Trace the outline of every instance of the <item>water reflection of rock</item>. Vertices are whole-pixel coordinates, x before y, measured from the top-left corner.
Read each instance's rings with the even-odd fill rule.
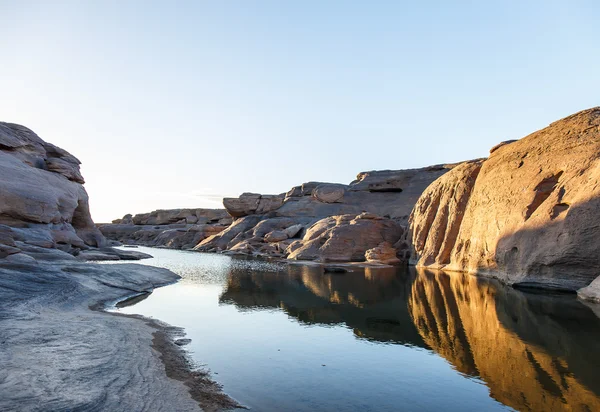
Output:
[[[481,378],[488,386],[492,397],[518,410],[552,411],[557,410],[600,410],[600,381],[596,377],[600,364],[600,320],[591,309],[571,296],[554,296],[526,293],[501,285],[495,281],[462,274],[448,274],[422,269],[412,269],[407,273],[385,270],[359,272],[344,274],[324,274],[318,268],[290,267],[287,272],[267,273],[232,271],[220,302],[234,304],[241,310],[280,308],[303,323],[345,324],[352,328],[356,336],[376,341],[414,345],[432,349],[451,363],[462,374]]]
[[[320,268],[302,266],[290,266],[286,272],[266,273],[232,271],[228,279],[227,287],[221,297],[221,302],[235,304],[240,310],[247,310],[273,308],[282,308],[286,313],[302,322],[312,324],[344,324],[353,329],[356,336],[372,340],[413,345],[424,347],[425,343],[412,323],[408,310],[407,302],[413,277],[406,273],[399,273],[394,269],[378,269],[375,276],[369,269],[343,274],[323,274]]]
[[[490,388],[492,397],[518,410],[600,410],[600,382],[596,377],[600,364],[598,352],[600,345],[600,321],[591,310],[570,296],[556,297],[528,294],[471,276],[419,270],[408,303],[413,320],[426,343],[463,373],[480,376]]]

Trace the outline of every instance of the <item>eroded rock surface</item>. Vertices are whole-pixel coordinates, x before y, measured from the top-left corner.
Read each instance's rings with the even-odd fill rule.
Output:
[[[76,258],[83,260],[135,260],[149,256],[143,254],[127,253],[111,248],[103,235],[96,227],[90,215],[88,196],[83,186],[84,181],[79,169],[80,161],[65,150],[44,141],[31,130],[19,125],[0,122],[0,257],[15,262],[26,262],[40,258],[46,260],[72,260]]]
[[[84,180],[79,170],[80,161],[65,150],[44,141],[32,131],[24,126],[0,122],[0,259],[9,258],[13,261],[27,261],[28,257],[35,258],[42,256],[46,259],[68,259],[86,252],[88,257],[94,253],[100,258],[110,255],[112,259],[119,259],[120,252],[110,248],[104,236],[95,226],[90,214],[88,196],[83,186]]]
[[[425,192],[417,204],[411,219],[411,231],[418,265],[478,273],[499,278],[509,283],[560,289],[576,290],[587,285],[598,276],[600,268],[600,221],[597,214],[600,206],[600,108],[594,108],[574,114],[520,140],[496,146],[488,159],[483,162],[479,171],[476,164],[464,165],[438,180]]]
[[[363,172],[349,185],[320,182],[308,182],[290,189],[286,194],[274,195],[263,195],[246,193],[237,198],[224,198],[224,205],[228,213],[236,219],[233,224],[219,234],[205,239],[196,246],[196,250],[214,252],[229,252],[305,260],[364,261],[366,250],[375,248],[385,241],[395,243],[399,239],[390,240],[390,235],[376,236],[371,234],[378,225],[388,225],[394,228],[405,226],[413,206],[425,187],[457,165],[438,165],[420,169]],[[306,235],[324,226],[333,231],[319,232],[319,236],[328,236],[318,239]],[[362,214],[373,217],[373,223],[365,223],[366,219],[357,217]],[[343,245],[353,242],[358,245],[342,252]],[[384,259],[391,263],[399,261],[388,256]],[[348,222],[333,230],[337,223]],[[355,221],[350,228],[349,221]]]
[[[298,240],[290,245],[287,250],[288,254],[287,258],[297,260],[310,260],[326,262],[362,262],[366,260],[366,252],[377,247],[385,242],[392,244],[398,241],[404,232],[403,227],[392,219],[384,218],[368,213],[363,213],[357,216],[349,215],[334,216],[320,220],[308,229],[302,240]]]
[[[134,215],[128,214],[121,219],[116,219],[110,224],[97,224],[100,231],[108,238],[125,244],[172,248],[177,249],[191,249],[203,240],[222,231],[231,224],[232,219],[225,209],[208,209],[199,208],[195,209],[184,209],[158,210],[148,213]]]

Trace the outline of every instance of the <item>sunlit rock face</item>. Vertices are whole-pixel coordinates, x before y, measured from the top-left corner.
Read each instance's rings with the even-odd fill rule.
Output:
[[[585,354],[596,353],[600,339],[600,321],[593,312],[570,296],[563,297],[559,305],[555,304],[558,297],[526,294],[476,277],[465,275],[448,276],[444,273],[418,269],[419,273],[413,284],[408,306],[414,323],[426,344],[454,365],[459,372],[482,378],[490,388],[490,396],[518,410],[554,411],[559,410],[600,410],[600,385],[596,373],[600,365],[600,358]],[[581,319],[585,319],[586,328],[581,327]]]
[[[95,226],[90,215],[88,196],[83,186],[84,181],[79,169],[80,161],[65,150],[44,141],[31,130],[16,124],[0,122],[0,233],[0,258],[23,259],[20,253],[43,254],[49,249],[60,249],[60,251],[47,252],[48,256],[68,258],[70,254],[61,252],[76,253],[91,246],[96,247],[104,246],[105,239]]]
[[[520,140],[496,146],[480,167],[475,165],[453,170],[454,175],[445,175],[428,188],[417,204],[411,217],[411,231],[417,265],[452,270],[476,272],[499,278],[511,284],[517,283],[548,288],[575,290],[587,285],[597,276],[600,265],[600,226],[597,212],[600,208],[600,108],[594,108],[574,114]]]

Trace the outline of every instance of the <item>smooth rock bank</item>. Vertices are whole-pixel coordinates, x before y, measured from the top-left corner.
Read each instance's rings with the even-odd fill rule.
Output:
[[[138,318],[115,315],[90,309],[103,307],[104,303],[123,299],[134,294],[151,292],[154,288],[175,282],[180,277],[165,269],[132,264],[105,265],[84,263],[73,260],[13,262],[7,259],[0,259],[0,372],[0,411],[102,410],[107,411],[196,411],[201,410],[197,402],[200,397],[212,400],[203,404],[207,410],[219,410],[236,404],[220,392],[220,388],[205,379],[197,380],[183,359],[183,355],[170,337],[171,328]],[[167,378],[167,372],[176,375],[176,379]],[[190,393],[190,388],[196,392],[195,400]],[[168,359],[180,360],[174,363]]]

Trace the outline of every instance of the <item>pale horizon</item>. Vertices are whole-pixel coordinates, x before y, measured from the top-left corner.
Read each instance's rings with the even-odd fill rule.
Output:
[[[596,42],[600,34],[596,20],[600,6],[592,2],[507,2],[450,6],[441,1],[433,8],[410,3],[361,5],[342,2],[290,4],[264,2],[251,6],[241,3],[180,2],[177,9],[141,2],[91,4],[0,1],[0,11],[4,18],[0,46],[6,61],[0,68],[2,91],[0,121],[22,124],[80,159],[95,222],[107,222],[125,215],[160,209],[222,206],[220,198],[248,192],[276,194],[307,181],[351,182],[360,171],[413,168],[485,157],[491,147],[504,140],[519,139],[577,111],[597,106],[600,86],[595,72],[600,65]]]

